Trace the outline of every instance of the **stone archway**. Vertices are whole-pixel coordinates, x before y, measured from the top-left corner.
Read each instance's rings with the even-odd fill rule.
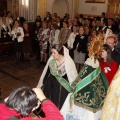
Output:
[[[52,7],[52,13],[57,13],[58,15],[58,16],[62,17],[66,14],[64,13],[69,13],[69,4],[68,0],[54,0]]]

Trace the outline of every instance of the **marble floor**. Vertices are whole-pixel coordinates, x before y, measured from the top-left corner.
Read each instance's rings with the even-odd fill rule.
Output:
[[[43,70],[44,66],[43,64],[40,64],[39,60],[36,60],[34,55],[32,52],[30,58],[30,62],[22,61],[18,64],[16,64],[16,62],[15,55],[13,54],[9,55],[3,54],[0,53],[0,86],[2,93],[1,98],[6,98],[9,94],[10,92],[16,88],[24,86],[27,86],[31,88],[36,87],[37,84],[39,80],[41,74]]]

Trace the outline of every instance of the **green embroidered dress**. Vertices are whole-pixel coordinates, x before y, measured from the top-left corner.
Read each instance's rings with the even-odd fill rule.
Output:
[[[94,58],[88,58],[79,74],[72,84],[71,86],[73,90],[73,92],[69,94],[61,110],[62,115],[63,115],[65,120],[69,120],[70,118],[74,118],[70,120],[98,120],[100,117],[102,112],[101,109],[103,105],[104,101],[104,97],[105,98],[107,93],[108,85],[106,78],[102,72],[99,66],[99,62],[97,60],[95,64],[94,62]]]

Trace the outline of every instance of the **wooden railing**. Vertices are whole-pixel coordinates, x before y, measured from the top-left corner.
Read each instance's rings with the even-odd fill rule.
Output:
[[[11,38],[0,38],[0,52],[7,51],[11,51],[12,50],[13,42]]]

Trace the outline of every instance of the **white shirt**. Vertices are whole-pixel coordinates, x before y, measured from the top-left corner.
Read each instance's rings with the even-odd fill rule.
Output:
[[[18,40],[18,42],[22,42],[24,37],[24,35],[23,28],[21,27],[17,27],[19,28],[12,29],[11,34],[13,35],[12,39],[13,41],[16,37]],[[17,38],[17,33],[18,33],[22,34]]]
[[[75,38],[78,33],[74,34],[74,32],[72,32],[69,37],[68,40],[68,44],[67,42],[68,46],[69,47],[73,48],[73,44],[75,40]]]

